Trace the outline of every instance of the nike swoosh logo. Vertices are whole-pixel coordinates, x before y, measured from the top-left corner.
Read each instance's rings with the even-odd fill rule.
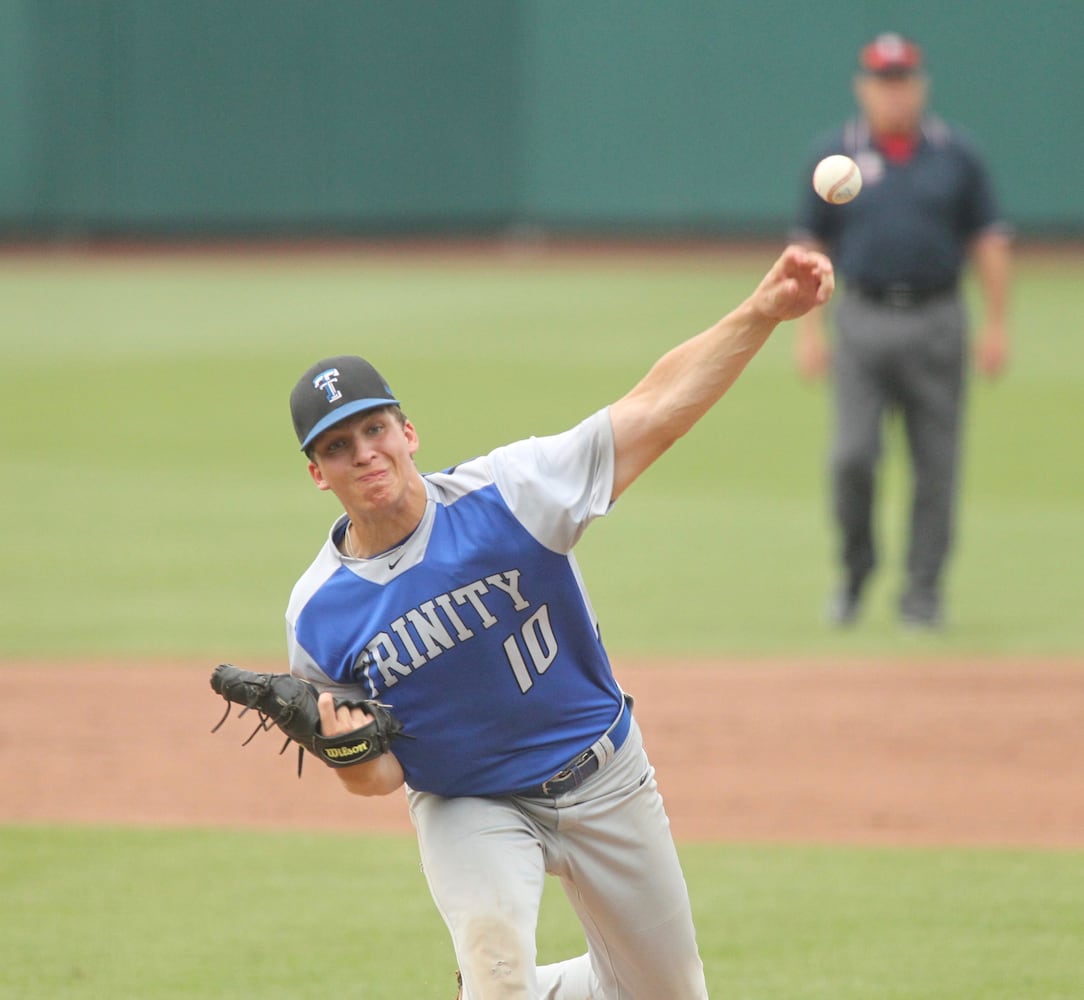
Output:
[[[388,569],[393,571],[402,559],[402,554],[394,561],[389,561]]]

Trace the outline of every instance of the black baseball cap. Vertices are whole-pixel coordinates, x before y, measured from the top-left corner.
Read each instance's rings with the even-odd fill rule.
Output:
[[[303,452],[319,434],[343,420],[367,410],[399,403],[385,380],[370,363],[357,356],[344,355],[326,358],[313,364],[298,381],[290,394],[290,408],[295,432]]]
[[[907,76],[920,72],[923,64],[923,53],[917,44],[897,33],[890,32],[879,35],[862,48],[859,54],[860,70],[869,75],[890,77]]]

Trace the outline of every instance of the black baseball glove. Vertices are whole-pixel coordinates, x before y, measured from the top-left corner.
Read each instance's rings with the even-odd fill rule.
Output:
[[[210,682],[213,690],[229,702],[244,706],[241,715],[251,709],[258,713],[260,722],[243,746],[262,730],[268,730],[273,722],[287,737],[281,752],[293,741],[331,767],[345,767],[375,758],[388,751],[391,741],[402,734],[402,725],[387,707],[375,701],[335,699],[336,706],[361,707],[373,720],[350,733],[327,737],[321,735],[317,690],[312,684],[287,674],[256,673],[228,664],[220,664],[213,671]],[[225,714],[211,732],[217,731],[229,716],[229,704]],[[299,750],[298,772],[300,776],[303,753]]]

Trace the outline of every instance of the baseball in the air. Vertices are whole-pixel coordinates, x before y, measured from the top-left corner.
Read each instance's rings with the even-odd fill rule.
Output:
[[[844,204],[854,199],[862,188],[862,176],[857,164],[850,157],[840,154],[835,154],[822,159],[817,165],[813,174],[813,188],[824,201],[835,205]]]

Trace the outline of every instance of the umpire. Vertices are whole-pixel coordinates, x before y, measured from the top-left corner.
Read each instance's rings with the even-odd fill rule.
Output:
[[[823,308],[815,310],[798,323],[797,362],[804,377],[817,379],[832,367],[835,413],[830,465],[833,511],[839,534],[840,583],[828,607],[829,621],[843,627],[857,620],[864,588],[877,562],[873,510],[883,422],[889,413],[901,414],[913,473],[905,584],[899,598],[900,621],[909,628],[936,629],[943,624],[942,577],[952,540],[967,356],[968,324],[960,288],[961,273],[969,258],[974,263],[983,298],[985,324],[975,342],[975,365],[985,376],[997,376],[1008,360],[1006,318],[1011,239],[999,215],[987,168],[972,143],[927,111],[928,83],[919,46],[898,34],[882,34],[861,49],[854,90],[860,114],[817,146],[811,165],[833,152],[855,158],[863,175],[863,189],[854,201],[838,207],[822,201],[812,191],[807,170],[794,239],[829,253],[844,288],[834,304],[835,350],[828,352]]]

